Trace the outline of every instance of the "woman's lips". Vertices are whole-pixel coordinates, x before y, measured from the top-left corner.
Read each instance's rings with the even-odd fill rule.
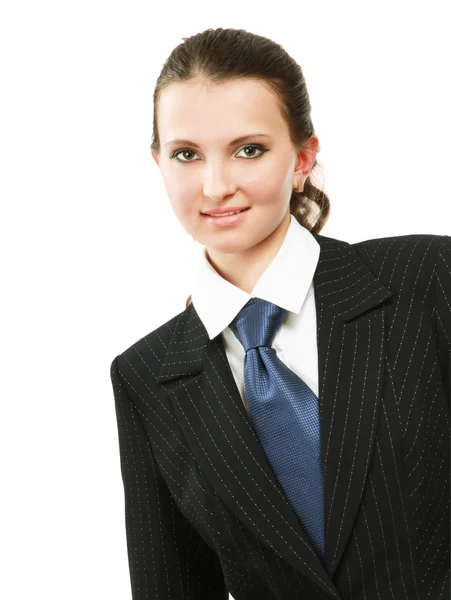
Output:
[[[244,215],[251,209],[247,208],[240,212],[233,215],[223,216],[215,216],[207,215],[203,214],[203,216],[207,221],[214,226],[219,227],[224,227],[236,224],[242,221],[244,217]]]

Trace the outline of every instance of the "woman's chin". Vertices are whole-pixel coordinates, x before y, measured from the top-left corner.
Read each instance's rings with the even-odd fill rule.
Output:
[[[230,241],[222,243],[210,243],[209,245],[207,239],[205,244],[205,246],[211,254],[222,254],[227,255],[236,254],[236,253],[240,254],[244,252],[249,249],[249,245],[242,242],[236,241]]]

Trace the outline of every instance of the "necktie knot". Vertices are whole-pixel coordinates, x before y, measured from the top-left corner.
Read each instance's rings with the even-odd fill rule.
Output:
[[[246,352],[252,348],[263,346],[271,347],[275,336],[282,323],[284,310],[280,307],[270,302],[257,298],[251,298],[234,319],[229,326],[232,331],[242,345]]]

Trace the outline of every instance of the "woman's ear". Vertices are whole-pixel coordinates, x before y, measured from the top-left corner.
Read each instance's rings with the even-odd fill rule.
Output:
[[[159,165],[159,156],[156,152],[152,151],[151,153],[153,158],[157,165],[158,167]]]
[[[310,137],[302,146],[298,151],[294,174],[294,187],[296,184],[295,180],[300,178],[304,181],[308,176],[313,166],[317,153],[319,150],[319,141],[317,135],[313,133]]]

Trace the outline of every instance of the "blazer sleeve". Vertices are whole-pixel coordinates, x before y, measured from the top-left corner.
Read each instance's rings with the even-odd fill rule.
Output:
[[[126,536],[132,595],[133,600],[148,600],[168,598],[175,600],[227,600],[228,595],[220,562],[217,556],[179,510],[162,476],[151,447],[149,439],[138,412],[126,390],[119,374],[116,356],[111,365],[110,374],[113,387],[118,431],[121,471],[124,489]]]
[[[435,270],[436,278],[436,329],[439,356],[445,376],[445,382],[447,386],[450,403],[451,403],[451,236],[444,235],[439,238],[436,266]]]

